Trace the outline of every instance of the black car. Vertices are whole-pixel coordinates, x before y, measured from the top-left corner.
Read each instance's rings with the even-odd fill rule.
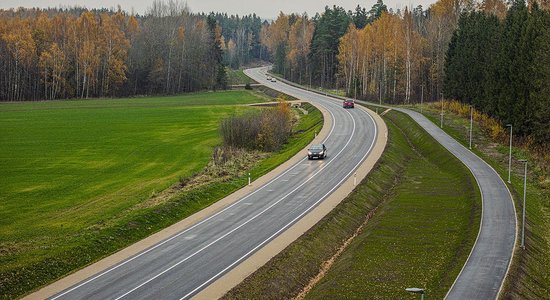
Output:
[[[327,156],[326,155],[327,150],[325,145],[323,144],[313,144],[308,150],[308,159],[310,160],[314,158],[323,159]]]

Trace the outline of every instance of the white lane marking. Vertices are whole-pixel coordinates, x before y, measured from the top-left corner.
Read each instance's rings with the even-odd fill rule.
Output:
[[[329,166],[332,161],[330,161],[318,170],[314,174],[299,185],[291,191],[255,215],[238,226],[234,228],[229,231],[188,256],[174,264],[167,269],[150,278],[139,285],[128,291],[115,299],[116,300],[123,298],[138,289],[161,276],[206,249],[242,227],[256,219],[258,217],[278,204],[307,183]],[[353,128],[352,133],[350,137],[344,146],[334,157],[338,157],[350,143],[355,132],[355,120],[351,114],[350,115],[353,122]],[[335,120],[333,115],[331,111],[329,111],[332,116],[332,119]],[[337,122],[334,121],[333,124]]]
[[[291,191],[246,221],[206,245],[195,252],[179,261],[163,271],[128,291],[115,299],[118,300],[126,296],[159,277],[206,249],[252,221],[272,208],[311,180],[331,164],[335,160],[331,160],[314,173],[314,175],[307,179]],[[339,157],[352,140],[356,130],[356,120],[351,113],[347,112],[353,121],[353,128],[350,137],[344,146],[334,157]],[[344,180],[349,176],[350,172],[334,187],[329,191],[331,192]],[[369,153],[374,143],[374,138],[369,150],[364,157]],[[329,111],[334,121],[335,119],[333,112]],[[352,171],[356,169],[358,165],[357,164]],[[333,125],[337,122],[333,121]],[[376,131],[376,125],[375,127],[375,133]],[[201,287],[205,284],[203,283]],[[324,199],[324,195],[322,199]],[[310,207],[307,211],[309,211]]]
[[[262,186],[256,190],[237,201],[225,208],[179,233],[167,239],[144,251],[126,260],[115,266],[110,268],[99,274],[57,295],[49,299],[53,300],[57,299],[107,274],[144,255],[180,236],[201,225],[207,222],[213,218],[217,216],[242,202],[246,199],[253,195],[262,190],[283,176],[297,167],[302,165],[302,162],[308,158],[303,158],[291,167]],[[335,126],[334,127],[335,122],[333,122],[330,130],[326,138],[322,141],[326,141],[332,134],[334,130]],[[326,109],[322,104],[318,104],[322,107]],[[334,115],[331,114],[334,120]]]
[[[310,206],[303,212],[291,221],[285,225],[276,232],[235,261],[231,264],[215,275],[193,290],[181,298],[179,299],[182,300],[192,295],[199,290],[214,280],[247,257],[268,242],[287,228],[307,213],[320,202],[326,198],[330,194],[345,180],[353,173],[364,160],[371,151],[374,145],[376,139],[377,133],[377,129],[376,124],[368,112],[367,114],[371,119],[374,124],[375,132],[374,138],[368,150],[364,155],[359,163],[345,176],[328,192]]]

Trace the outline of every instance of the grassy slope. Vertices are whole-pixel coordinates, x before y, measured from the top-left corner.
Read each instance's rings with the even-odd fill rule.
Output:
[[[528,153],[518,148],[513,148],[512,184],[509,186],[513,194],[518,215],[518,226],[521,226],[521,218],[523,195],[523,164],[514,161],[518,159],[529,158],[528,171],[526,217],[527,215],[526,234],[526,249],[521,251],[518,247],[503,294],[505,299],[550,299],[550,244],[550,189],[538,180],[546,177],[541,168],[533,165]],[[502,178],[507,179],[508,175],[508,145],[495,145],[491,139],[474,124],[473,145],[473,151],[495,168]],[[447,113],[445,117],[444,130],[464,145],[468,146],[469,132],[469,119],[465,119],[456,115]],[[424,111],[432,121],[439,125],[438,112],[428,109]],[[521,234],[518,238],[518,244],[521,237]]]
[[[6,104],[0,105],[0,126],[2,130],[0,148],[1,184],[0,201],[2,208],[0,212],[0,240],[2,244],[24,240],[36,242],[77,231],[120,211],[146,198],[155,190],[163,189],[177,180],[178,176],[187,176],[202,168],[209,160],[212,147],[219,143],[218,126],[220,118],[244,109],[233,104],[240,103],[251,103],[259,100],[251,94],[244,92],[197,94],[191,96],[124,100],[103,100]],[[25,246],[17,245],[18,251]]]
[[[241,84],[254,83],[255,81],[249,77],[244,74],[243,70],[235,70],[228,68],[227,69],[228,84],[231,85],[237,85]]]
[[[46,204],[34,212],[38,229],[17,231],[2,221],[1,239],[0,298],[11,297],[28,292],[69,272],[92,262],[175,222],[207,206],[244,185],[246,178],[238,178],[233,181],[211,185],[179,195],[167,203],[159,206],[123,213],[125,208],[148,197],[151,189],[158,191],[176,181],[178,176],[188,176],[204,166],[209,159],[212,146],[219,142],[217,127],[220,117],[245,108],[221,105],[254,102],[259,100],[248,92],[226,92],[220,93],[198,94],[180,97],[128,100],[105,100],[74,102],[59,102],[8,104],[1,106],[2,122],[6,125],[16,122],[18,113],[22,120],[19,125],[11,127],[13,131],[33,132],[42,128],[40,121],[47,122],[53,119],[62,123],[71,115],[77,112],[80,117],[70,120],[81,124],[74,129],[89,126],[104,126],[96,135],[102,135],[105,131],[113,133],[107,148],[101,155],[113,155],[109,163],[125,165],[114,170],[123,170],[131,164],[147,164],[157,161],[147,174],[146,169],[136,173],[134,169],[125,170],[130,173],[126,178],[133,180],[140,175],[143,181],[154,181],[143,194],[135,194],[134,184],[143,187],[139,180],[125,182],[131,188],[112,191],[115,200],[107,201],[109,197],[100,197],[92,206],[82,199],[80,203],[75,203],[84,193],[66,198],[65,208],[59,208],[59,195],[66,190],[58,190],[38,198],[43,202],[50,197],[51,205]],[[299,125],[305,129],[296,140],[268,161],[260,162],[252,172],[259,176],[282,162],[296,151],[296,145],[310,140],[322,124],[321,113],[311,108],[312,113]],[[120,174],[108,176],[109,169],[95,170],[95,176],[82,178],[76,188],[95,185],[86,182],[93,179],[102,189],[112,177],[119,181]],[[81,133],[75,134],[62,133],[53,134],[52,138],[60,137],[49,148],[59,149],[53,153],[72,154],[73,150],[64,152],[66,145],[79,137]],[[1,213],[21,222],[27,222],[19,215],[33,209],[25,199],[12,203],[11,216],[3,209]],[[30,147],[24,142],[28,137],[19,139],[3,133],[1,138],[7,142],[15,138],[14,144],[24,148]],[[2,164],[14,163],[3,157],[19,152],[2,147]],[[98,143],[96,138],[87,140],[90,148],[98,148],[107,143]],[[107,122],[91,122],[90,118],[96,120],[102,115],[115,115]],[[45,164],[43,168],[49,169],[51,173],[63,175],[66,170],[53,171],[58,164],[52,166]],[[1,176],[7,185],[17,186],[18,180]],[[74,170],[82,167],[93,158],[82,156],[82,165],[71,166]],[[64,132],[68,124],[46,127]],[[201,157],[191,153],[199,151],[201,142],[206,149]],[[2,196],[9,200],[20,196],[13,192]],[[217,106],[191,107],[195,104],[221,104]],[[103,202],[119,203],[115,210]],[[190,127],[174,126],[181,120]],[[75,175],[87,176],[91,172],[86,170]],[[193,168],[186,167],[186,161],[196,163]],[[188,129],[193,139],[183,134],[184,129]],[[134,133],[150,132],[150,135],[138,136]],[[149,151],[142,151],[143,145],[153,148]],[[143,128],[141,124],[147,124],[153,128]],[[28,176],[33,176],[34,171],[30,168]],[[170,177],[173,167],[178,171]],[[165,174],[156,169],[164,167]],[[155,139],[156,143],[149,143],[149,139]],[[82,144],[71,146],[86,148]],[[33,112],[41,112],[37,118]],[[49,117],[60,113],[61,117]],[[116,127],[120,123],[127,127]],[[91,218],[78,217],[82,214]],[[128,147],[126,152],[119,149]],[[43,181],[51,180],[44,176]],[[44,116],[48,111],[51,116]],[[31,122],[33,115],[36,122]]]
[[[324,279],[308,294],[309,299],[358,298],[362,299],[379,298],[397,299],[409,296],[402,290],[409,286],[423,286],[431,298],[442,298],[460,270],[476,237],[479,226],[480,200],[478,189],[474,179],[466,168],[408,117],[391,111],[385,116],[390,132],[390,139],[386,150],[378,164],[363,182],[347,198],[316,226],[225,296],[225,298],[288,298],[296,295],[318,271],[322,262],[330,258],[343,241],[350,237],[366,218],[367,214],[377,208],[374,216],[329,271]]]

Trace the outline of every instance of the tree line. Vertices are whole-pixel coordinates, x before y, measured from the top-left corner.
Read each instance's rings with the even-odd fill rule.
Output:
[[[523,0],[515,0],[501,20],[494,14],[483,11],[475,11],[462,15],[450,43],[445,66],[445,96],[472,105],[479,110],[497,118],[505,124],[513,124],[513,131],[523,136],[530,136],[540,143],[550,144],[550,49],[550,11],[541,9],[536,1],[528,8]]]
[[[226,83],[221,30],[213,15],[197,15],[190,13],[186,5],[176,1],[155,1],[145,16],[130,15],[122,11],[75,9],[34,9],[0,10],[0,69],[0,99],[9,101],[124,96],[146,94],[187,92],[205,89],[225,88]]]
[[[451,99],[474,104],[478,109],[500,120],[502,124],[513,123],[519,134],[534,137],[540,144],[550,141],[549,133],[550,81],[549,77],[550,31],[547,20],[549,3],[532,1],[529,7],[521,0],[508,3],[503,0],[487,0],[480,2],[469,0],[440,0],[425,9],[421,6],[393,11],[380,0],[369,10],[359,7],[353,11],[346,11],[339,6],[326,7],[324,13],[310,18],[306,15],[280,14],[276,20],[267,24],[262,41],[271,54],[274,71],[301,84],[343,89],[348,96],[384,103],[405,104]]]
[[[366,99],[394,103],[440,99],[443,88],[445,54],[460,14],[473,8],[473,2],[454,0],[440,0],[425,10],[420,5],[412,10],[407,9],[394,11],[387,8],[382,0],[378,1],[370,10],[358,6],[354,11],[346,11],[339,6],[327,7],[323,13],[310,18],[306,15],[285,15],[281,13],[277,19],[269,25],[265,43],[273,58],[275,71],[303,84],[310,84],[330,88],[343,88],[349,96]]]

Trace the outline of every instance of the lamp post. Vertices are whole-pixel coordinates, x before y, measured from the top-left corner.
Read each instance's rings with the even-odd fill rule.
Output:
[[[472,149],[472,139],[473,123],[473,108],[474,107],[470,106],[470,132],[469,145],[469,149]]]
[[[443,116],[444,112],[443,111],[443,93],[440,94],[441,110],[441,123],[440,127],[443,128]]]
[[[424,85],[422,85],[421,88],[421,104],[420,111],[422,115],[423,105],[424,89]]]
[[[408,292],[415,294],[420,294],[421,296],[421,300],[424,300],[424,296],[425,290],[422,288],[406,288],[405,290]]]
[[[525,235],[525,228],[526,202],[526,193],[527,173],[527,162],[529,162],[525,159],[518,160],[520,161],[518,162],[523,162],[525,164],[524,173],[524,193],[523,197],[522,216],[522,228],[521,247],[523,249],[525,249],[524,237]]]
[[[510,127],[510,138],[509,145],[510,143],[509,150],[509,166],[508,179],[508,183],[511,183],[511,165],[512,147],[512,138],[513,128],[512,124],[508,124],[505,126]]]

